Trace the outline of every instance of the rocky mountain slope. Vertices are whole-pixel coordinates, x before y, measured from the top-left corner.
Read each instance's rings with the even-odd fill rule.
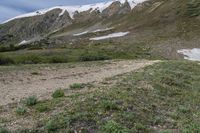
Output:
[[[34,47],[46,49],[51,48],[64,48],[62,47],[73,48],[90,49],[91,46],[96,46],[100,49],[97,44],[107,45],[108,47],[102,49],[110,51],[116,51],[118,48],[120,52],[129,50],[132,54],[139,50],[139,54],[143,53],[142,56],[145,54],[160,58],[179,58],[182,56],[176,52],[179,50],[186,48],[199,48],[200,24],[200,11],[199,13],[200,3],[198,0],[189,1],[181,0],[133,0],[115,0],[110,2],[81,6],[61,6],[45,9],[13,18],[0,25],[0,45],[5,46],[12,45],[21,47],[17,49],[30,47]]]
[[[13,43],[18,43],[19,41],[28,40],[37,40],[37,39],[46,35],[49,33],[68,27],[75,23],[80,23],[84,22],[88,23],[92,21],[101,21],[110,17],[117,14],[117,15],[122,14],[126,14],[131,11],[133,7],[146,0],[135,0],[137,1],[131,0],[127,1],[123,0],[116,0],[112,1],[90,5],[76,6],[59,6],[48,9],[45,9],[30,13],[19,16],[16,17],[6,21],[1,25],[0,30],[0,32],[1,44],[4,40],[9,41],[13,41]]]

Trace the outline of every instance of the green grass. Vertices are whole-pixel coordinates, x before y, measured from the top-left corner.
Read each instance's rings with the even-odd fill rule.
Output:
[[[55,49],[33,50],[23,50],[8,52],[4,52],[0,53],[0,65],[11,64],[31,64],[52,63],[61,63],[87,61],[95,61],[113,59],[144,59],[142,58],[151,59],[159,59],[160,57],[153,54],[150,49],[144,42],[131,44],[127,43],[128,44],[125,44],[110,42],[95,43],[95,42],[92,44],[84,44],[73,47],[67,45],[65,48],[59,49]]]
[[[53,98],[58,98],[66,96],[65,95],[64,91],[60,89],[58,90],[56,90],[52,95]]]
[[[15,110],[15,111],[17,115],[24,115],[27,111],[25,108],[19,107]]]
[[[35,107],[35,109],[39,112],[45,112],[50,110],[50,105],[46,103],[38,103]]]
[[[113,121],[108,121],[102,128],[102,133],[129,133],[129,129],[126,128],[121,126],[121,125]]]
[[[85,84],[77,83],[73,83],[75,84],[70,85],[70,89],[80,89],[85,87]]]
[[[0,133],[9,133],[11,132],[7,129],[5,128],[1,128],[0,126]]]
[[[12,59],[5,56],[0,56],[0,65],[14,64],[14,61]]]
[[[45,120],[40,121],[41,128],[37,128],[40,132],[59,132],[70,131],[89,132],[116,133],[120,132],[125,133],[153,133],[157,132],[166,133],[170,133],[174,131],[179,131],[185,133],[198,133],[200,125],[200,111],[199,107],[200,99],[200,73],[199,64],[185,61],[165,61],[138,71],[115,77],[106,80],[112,81],[116,79],[117,80],[116,84],[107,86],[105,84],[96,88],[96,91],[89,91],[83,94],[77,93],[70,96],[44,101],[45,106],[46,105],[52,110],[62,107],[64,109],[58,113],[51,114],[43,118]],[[37,115],[40,115],[40,112],[36,112],[33,116],[37,119]],[[43,100],[39,102],[42,104]]]
[[[57,122],[51,120],[49,121],[48,121],[46,125],[46,129],[50,132],[55,132],[59,126],[57,123]]]
[[[84,124],[84,128],[95,128],[98,132],[99,126],[102,131],[109,132],[113,127],[120,130],[124,130],[128,132],[154,132],[154,129],[150,127],[159,125],[163,128],[163,132],[166,131],[170,132],[170,129],[177,129],[185,131],[189,123],[190,127],[189,131],[198,130],[197,126],[199,117],[195,116],[200,113],[196,107],[200,100],[199,96],[200,94],[199,86],[200,74],[199,66],[195,63],[170,61],[161,63],[152,67],[149,67],[142,71],[130,74],[125,77],[123,81],[119,82],[116,86],[92,93],[72,98],[77,100],[73,104],[74,106],[68,110],[66,110],[63,114],[58,116],[60,120],[63,116],[68,116],[71,122],[70,125],[75,126],[74,128],[79,128],[79,125]],[[177,116],[173,117],[170,112],[175,112]],[[81,100],[83,97],[87,98],[82,103]],[[112,122],[106,123],[104,119]],[[64,128],[66,128],[61,126],[57,130]]]
[[[196,0],[191,0],[193,1],[189,1],[187,4],[187,6],[186,15],[187,15],[191,17],[195,17],[200,15],[200,1]]]
[[[27,98],[26,97],[25,101],[24,101],[27,106],[31,106],[36,105],[38,101],[37,97],[33,96],[31,96]]]

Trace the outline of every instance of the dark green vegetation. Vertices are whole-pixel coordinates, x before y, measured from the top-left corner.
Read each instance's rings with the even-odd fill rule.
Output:
[[[199,107],[200,99],[200,87],[199,89],[200,73],[199,64],[185,61],[165,61],[140,70],[139,71],[107,79],[102,86],[97,88],[94,86],[91,87],[96,91],[89,91],[90,89],[84,93],[79,93],[78,91],[72,95],[46,101],[41,101],[32,107],[28,107],[32,113],[29,114],[37,120],[41,116],[40,112],[46,112],[48,107],[48,112],[54,111],[53,112],[57,111],[60,113],[48,113],[40,119],[32,131],[33,132],[45,132],[72,132],[76,131],[83,132],[121,133],[198,133],[200,130],[200,105]],[[111,81],[117,81],[116,84],[110,85]],[[109,84],[107,87],[107,80]]]

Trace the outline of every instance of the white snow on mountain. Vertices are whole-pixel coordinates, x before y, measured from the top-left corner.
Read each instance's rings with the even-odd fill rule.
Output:
[[[116,32],[118,33],[114,33],[103,36],[98,37],[90,38],[90,40],[96,40],[94,41],[107,39],[111,38],[122,37],[130,33],[131,32]]]
[[[95,33],[99,32],[108,31],[112,29],[114,29],[114,27],[110,27],[112,28],[99,29],[98,29],[91,31],[86,31],[79,33],[73,34],[73,36],[79,36],[89,33]]]
[[[92,33],[100,32],[107,31],[114,29],[114,27],[110,27],[112,28],[99,29],[92,31]]]
[[[17,45],[21,46],[19,45],[24,45],[30,42],[28,41],[24,40],[22,41]]]
[[[195,61],[200,61],[200,48],[194,48],[192,49],[183,49],[176,51],[179,53],[184,55],[184,59]]]
[[[76,11],[81,12],[90,10],[90,12],[91,12],[95,10],[99,10],[101,12],[107,8],[114,2],[118,1],[123,5],[126,1],[126,0],[111,0],[111,1],[99,3],[86,5],[76,6],[78,5],[72,6],[56,6],[51,8],[39,10],[34,12],[29,13],[17,16],[8,20],[7,20],[2,23],[6,23],[15,19],[19,19],[20,18],[36,16],[38,15],[42,15],[52,10],[56,9],[60,9],[62,10],[60,14],[58,15],[61,16],[66,12],[64,11],[67,11],[72,19],[73,19],[74,15]],[[138,4],[142,3],[148,0],[128,0],[127,1],[129,4],[132,9]]]
[[[84,32],[73,34],[73,36],[80,36],[88,33],[90,31],[84,31]]]

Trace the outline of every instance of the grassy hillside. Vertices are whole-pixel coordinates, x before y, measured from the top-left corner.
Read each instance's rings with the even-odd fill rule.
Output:
[[[63,46],[63,48],[56,49],[52,49],[30,50],[22,50],[10,52],[4,52],[0,53],[0,65],[13,64],[31,64],[50,63],[64,63],[68,62],[89,61],[101,60],[114,59],[163,59],[164,57],[155,56],[154,53],[151,53],[150,48],[145,44],[143,42],[139,43],[131,44],[123,43],[123,44],[110,41],[111,42],[103,42],[99,43],[97,42],[92,44],[73,46]]]
[[[75,92],[69,96],[64,96],[62,89],[57,91],[51,96],[55,97],[51,100],[34,102],[34,98],[30,98],[26,100],[25,104],[22,103],[8,107],[6,109],[9,112],[20,120],[24,120],[25,123],[30,120],[35,122],[33,129],[25,129],[24,126],[16,131],[20,133],[25,132],[30,132],[34,133],[39,132],[89,132],[112,133],[144,133],[198,133],[200,130],[199,104],[200,100],[199,82],[200,78],[199,64],[190,62],[174,61],[164,61],[153,66],[148,67],[139,71],[107,79],[99,85],[89,84],[86,85],[82,84],[74,84],[69,88]],[[10,120],[6,118],[1,118],[1,123],[6,125]],[[3,113],[5,109],[4,107],[2,107],[1,112]],[[11,112],[16,109],[16,114]],[[2,128],[1,127],[0,131],[7,130]],[[17,125],[13,127],[20,127]],[[35,104],[29,104],[30,102]]]

